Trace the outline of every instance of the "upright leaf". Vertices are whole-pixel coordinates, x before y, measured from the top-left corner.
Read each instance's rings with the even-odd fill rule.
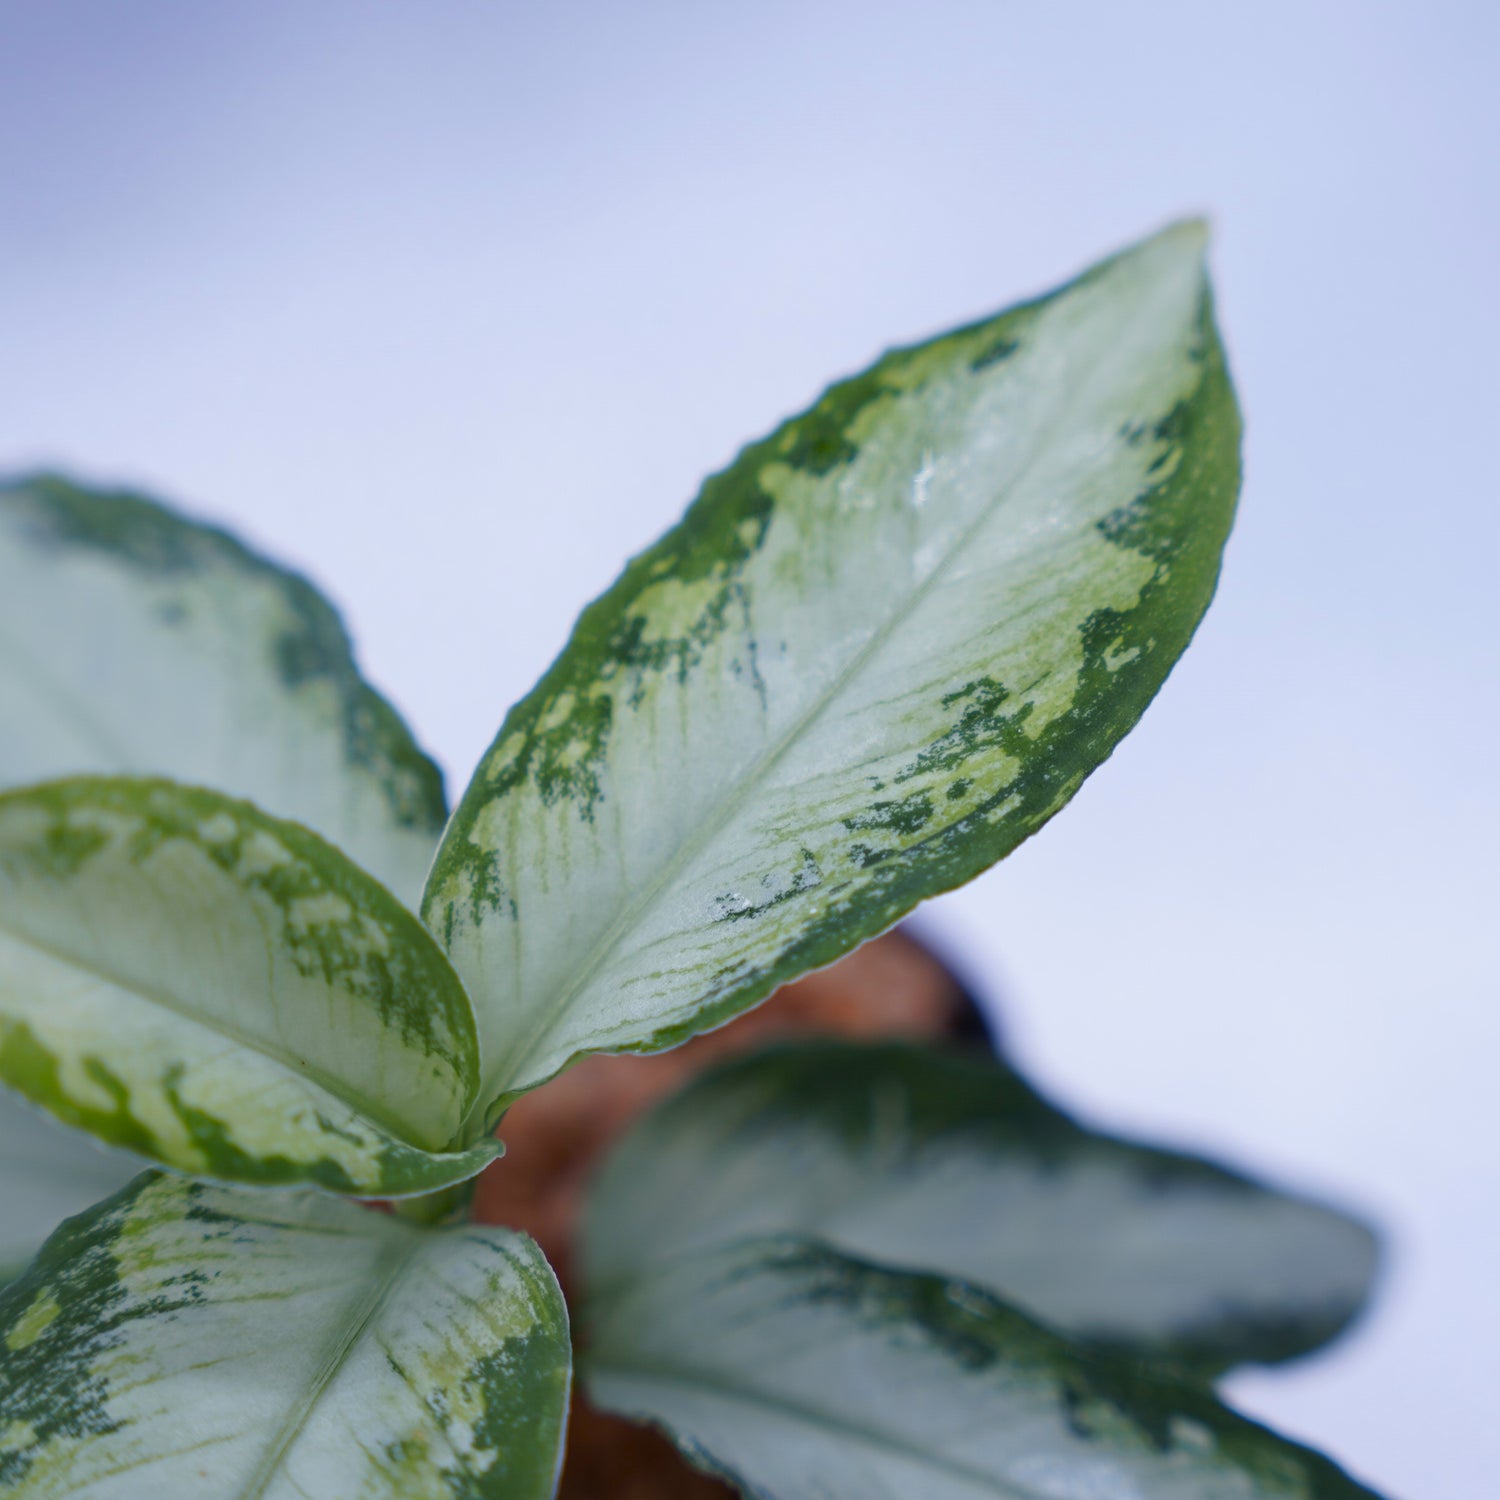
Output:
[[[1327,1460],[1231,1413],[1200,1386],[1152,1375],[1144,1367],[1074,1350],[1066,1341],[964,1283],[876,1268],[809,1241],[772,1239],[721,1247],[631,1284],[590,1309],[582,1373],[594,1403],[618,1414],[661,1424],[697,1462],[728,1477],[756,1500],[869,1500],[875,1496],[960,1500],[1369,1500],[1372,1494]]]
[[[472,1009],[460,983],[425,928],[382,887],[308,830],[214,793],[153,781],[80,778],[0,795],[0,1079],[67,1123],[185,1171],[247,1181],[307,1181],[368,1197],[425,1191],[473,1175],[494,1152],[491,1145],[444,1155],[476,1093],[478,1054]]]
[[[362,681],[337,614],[305,580],[256,555],[222,531],[192,522],[137,494],[88,490],[51,475],[35,475],[0,486],[0,788],[79,773],[154,774],[249,798],[276,815],[307,823],[346,851],[408,901],[415,901],[446,818],[441,776],[389,704]]]
[[[19,1500],[139,1500],[406,1500],[438,1496],[485,1500],[542,1500],[553,1493],[571,1376],[567,1314],[555,1281],[535,1244],[510,1230],[473,1226],[435,1232],[314,1194],[256,1194],[150,1174],[55,1233],[28,1274],[0,1295],[0,1491]]]
[[[1047,1324],[1083,1338],[1203,1369],[1286,1358],[1314,1348],[1341,1330],[1364,1303],[1377,1248],[1368,1228],[1329,1208],[1285,1195],[1208,1162],[1087,1131],[996,1062],[902,1046],[813,1042],[739,1059],[697,1080],[639,1124],[608,1159],[589,1200],[582,1239],[582,1268],[589,1287],[606,1289],[739,1239],[781,1233],[815,1236],[863,1259],[950,1276],[986,1287]]]
[[[141,1162],[121,1152],[107,1150],[83,1132],[67,1129],[0,1088],[0,1285],[22,1272],[43,1241],[61,1221],[116,1191],[140,1172]]]
[[[502,1103],[589,1051],[656,1050],[731,1017],[798,973],[831,961],[932,895],[967,881],[1050,819],[1136,721],[1186,644],[1212,593],[1238,490],[1238,416],[1212,316],[1200,225],[1185,224],[1104,263],[1059,292],[929,343],[889,354],[711,477],[686,517],[584,612],[568,645],[534,691],[511,712],[457,809],[429,880],[422,908],[476,997],[487,1064],[484,1098]]]

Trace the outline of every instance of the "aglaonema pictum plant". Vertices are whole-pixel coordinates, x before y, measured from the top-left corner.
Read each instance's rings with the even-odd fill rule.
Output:
[[[1142,714],[1208,606],[1239,488],[1239,417],[1212,314],[1200,225],[1181,224],[1105,262],[1055,293],[878,361],[713,475],[683,519],[586,609],[556,663],[508,716],[450,818],[436,768],[356,670],[338,619],[308,583],[147,499],[27,476],[0,491],[0,1078],[5,1085],[0,1383],[0,1491],[9,1497],[539,1498],[556,1486],[574,1358],[568,1313],[541,1251],[520,1233],[469,1221],[467,1184],[498,1152],[506,1105],[589,1054],[661,1050],[727,1020],[1002,858],[1058,811]],[[629,1133],[597,1179],[580,1245],[579,1373],[598,1406],[665,1428],[695,1461],[770,1499],[1291,1500],[1370,1494],[1328,1461],[1226,1410],[1209,1382],[1232,1364],[1305,1352],[1347,1323],[1366,1293],[1373,1241],[1355,1221],[1209,1164],[1089,1132],[1000,1065],[908,1046],[819,1043],[773,1049],[698,1080]]]

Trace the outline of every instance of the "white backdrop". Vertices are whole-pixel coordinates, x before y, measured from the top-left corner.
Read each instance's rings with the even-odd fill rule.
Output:
[[[1361,1207],[1389,1230],[1387,1285],[1372,1318],[1336,1352],[1294,1370],[1235,1380],[1242,1403],[1398,1495],[1467,1500],[1492,1492],[1500,1460],[1500,1340],[1497,1052],[1495,587],[1500,235],[1499,11],[1488,3],[1321,4],[691,3],[88,3],[0,0],[0,466],[50,465],[165,492],[314,573],[345,608],[369,671],[418,725],[458,788],[502,716],[560,645],[576,608],[682,509],[702,474],[881,348],[992,310],[1185,211],[1213,215],[1221,315],[1248,418],[1247,487],[1219,598],[1194,647],[1136,734],[1041,838],[926,918],[1004,1013],[1017,1052],[1042,1081],[1100,1120],[1224,1154]]]

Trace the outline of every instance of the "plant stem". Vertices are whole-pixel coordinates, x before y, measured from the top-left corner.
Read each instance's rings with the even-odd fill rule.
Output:
[[[476,1179],[470,1180],[429,1193],[391,1201],[391,1208],[395,1215],[411,1223],[434,1226],[468,1219]]]

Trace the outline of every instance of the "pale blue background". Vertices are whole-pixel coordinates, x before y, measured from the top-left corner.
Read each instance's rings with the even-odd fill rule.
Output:
[[[931,913],[932,927],[1003,1000],[1014,1043],[1039,1076],[1103,1120],[1230,1154],[1365,1208],[1391,1228],[1389,1279],[1375,1317],[1336,1353],[1291,1372],[1237,1380],[1245,1404],[1410,1500],[1479,1500],[1500,1473],[1500,1208],[1495,845],[1497,488],[1500,12],[1493,4],[808,4],[100,3],[0,0],[0,464],[47,462],[163,490],[316,573],[347,610],[371,673],[413,717],[460,785],[502,715],[556,650],[579,603],[680,510],[703,473],[881,347],[992,310],[1186,210],[1213,214],[1223,321],[1249,419],[1248,485],[1219,600],[1191,653],[1139,731],[1039,841]]]

